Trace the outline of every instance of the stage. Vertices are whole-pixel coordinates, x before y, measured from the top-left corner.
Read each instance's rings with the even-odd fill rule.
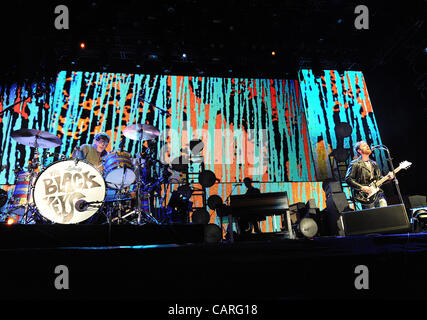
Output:
[[[262,234],[247,240],[237,239],[233,242],[210,242],[206,232],[206,225],[159,225],[0,225],[0,246],[2,283],[1,300],[25,301],[107,301],[111,300],[179,303],[240,302],[327,300],[401,300],[412,301],[426,298],[424,270],[427,265],[425,257],[427,250],[427,233],[414,233],[336,237],[319,237],[311,239],[287,239],[286,234],[278,233]]]
[[[68,317],[76,310],[81,318],[91,307],[100,319],[100,311],[118,312],[121,320],[127,310],[141,319],[170,315],[172,319],[234,314],[239,318],[280,319],[293,316],[306,319],[332,316],[374,318],[372,310],[414,316],[414,311],[422,311],[427,297],[427,195],[424,151],[427,110],[426,17],[427,1],[396,2],[366,1],[362,5],[348,1],[149,1],[110,2],[93,0],[56,3],[51,1],[5,2],[2,19],[3,58],[0,62],[0,297],[9,311],[19,315],[28,310],[34,318],[34,306],[41,306],[43,318],[54,313],[61,302],[67,305],[60,311]]]

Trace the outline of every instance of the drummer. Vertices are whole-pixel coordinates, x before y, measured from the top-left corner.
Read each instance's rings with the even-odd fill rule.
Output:
[[[108,134],[102,132],[95,135],[94,139],[92,144],[84,144],[78,148],[74,149],[72,156],[73,158],[77,158],[82,160],[86,160],[95,167],[102,173],[103,171],[103,164],[102,159],[107,153],[106,149],[110,142],[110,138]]]

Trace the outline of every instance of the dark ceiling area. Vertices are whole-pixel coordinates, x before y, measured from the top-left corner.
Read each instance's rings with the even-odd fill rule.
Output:
[[[355,28],[357,2],[336,0],[324,1],[307,0],[297,1],[234,0],[224,1],[183,0],[177,1],[147,1],[125,0],[116,2],[93,0],[89,1],[16,1],[12,4],[2,5],[4,15],[2,32],[8,41],[3,41],[3,51],[9,51],[10,59],[2,62],[9,66],[9,72],[17,72],[22,75],[55,72],[60,68],[81,69],[90,69],[95,71],[136,72],[140,69],[147,73],[168,74],[200,74],[218,76],[273,77],[283,78],[287,74],[294,74],[299,67],[315,67],[323,69],[370,70],[389,63],[397,56],[406,57],[409,63],[414,63],[422,55],[426,45],[425,34],[426,1],[414,1],[404,5],[388,1],[370,1],[364,3],[369,11],[369,30],[359,30]],[[69,11],[69,29],[55,29],[55,20],[59,15],[54,12],[57,5],[66,5]],[[84,49],[79,48],[82,41],[87,45]]]
[[[373,106],[384,144],[388,145],[398,161],[412,156],[415,170],[405,176],[408,181],[404,183],[410,192],[423,192],[421,184],[416,187],[409,181],[423,174],[421,148],[425,145],[423,124],[427,121],[427,0],[402,1],[363,1],[368,11],[368,29],[357,30],[355,20],[359,15],[354,10],[361,2],[336,0],[322,1],[310,0],[292,1],[242,0],[216,1],[189,0],[173,1],[138,1],[134,0],[108,1],[93,0],[89,1],[16,1],[1,5],[2,58],[0,66],[0,81],[8,81],[54,77],[59,70],[86,70],[90,71],[261,78],[296,78],[298,68],[360,70],[364,72]],[[69,28],[58,30],[55,26],[55,7],[65,5],[69,11]],[[83,41],[85,48],[79,47]]]

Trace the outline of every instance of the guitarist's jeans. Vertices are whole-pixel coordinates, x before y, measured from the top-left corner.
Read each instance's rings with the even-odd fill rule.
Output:
[[[377,199],[376,201],[370,204],[362,204],[362,209],[368,209],[378,207],[385,207],[387,206],[387,202],[382,193]]]

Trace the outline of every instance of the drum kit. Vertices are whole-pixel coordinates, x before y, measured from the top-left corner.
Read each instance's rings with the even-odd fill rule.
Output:
[[[161,216],[153,214],[153,203],[156,197],[160,203],[165,201],[166,191],[171,180],[177,173],[172,167],[156,159],[155,154],[150,148],[143,146],[144,141],[154,141],[160,134],[159,129],[147,124],[134,124],[124,128],[123,133],[124,137],[135,141],[138,145],[137,157],[132,157],[130,153],[123,150],[122,143],[120,150],[113,150],[103,157],[103,170],[99,170],[83,158],[74,156],[69,158],[55,153],[47,152],[47,156],[57,156],[58,160],[44,167],[39,160],[38,148],[48,149],[59,147],[62,143],[58,137],[51,133],[33,129],[21,129],[14,132],[10,135],[17,143],[34,148],[34,155],[29,163],[28,170],[17,170],[12,196],[7,201],[6,217],[12,218],[17,222],[25,224],[34,223],[84,224],[91,223],[130,223],[134,224],[161,223]],[[181,179],[178,183],[186,183]],[[164,192],[161,196],[162,185]]]

